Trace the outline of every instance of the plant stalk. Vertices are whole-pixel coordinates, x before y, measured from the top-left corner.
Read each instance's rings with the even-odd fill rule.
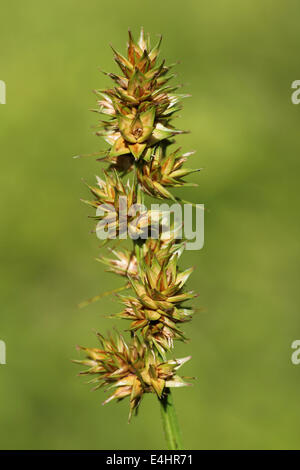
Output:
[[[175,408],[172,395],[169,388],[167,395],[166,393],[160,400],[161,414],[162,420],[165,436],[169,450],[183,450],[183,447],[181,439],[181,434],[179,426],[177,419]]]
[[[167,393],[160,399],[161,413],[164,432],[168,447],[168,449],[173,450],[182,450],[183,448],[181,439],[181,435],[178,423],[173,400],[172,395],[170,389],[167,389]],[[137,259],[140,267],[142,259],[142,250],[137,241],[134,243]],[[144,194],[140,187],[138,189],[139,193],[138,202],[143,205],[144,203]],[[135,177],[136,179],[136,172]]]

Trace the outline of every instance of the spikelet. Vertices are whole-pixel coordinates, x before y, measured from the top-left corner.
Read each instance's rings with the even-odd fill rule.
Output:
[[[138,180],[141,185],[143,191],[149,195],[155,197],[162,199],[175,199],[168,189],[169,188],[175,188],[185,186],[198,186],[195,184],[185,182],[183,178],[192,173],[199,171],[199,169],[182,168],[187,159],[193,152],[183,154],[179,154],[180,148],[167,155],[162,146],[157,146],[152,152],[150,148],[149,153],[150,157],[141,160],[137,166],[137,174]]]
[[[128,396],[130,400],[130,406],[129,421],[133,411],[137,409],[144,393],[155,393],[160,399],[169,387],[180,387],[190,385],[177,375],[178,370],[190,357],[179,359],[170,360],[164,362],[158,359],[152,351],[147,348],[145,344],[140,341],[137,336],[133,336],[130,343],[128,345],[122,336],[116,333],[114,337],[112,335],[106,340],[99,332],[97,335],[100,342],[100,348],[88,348],[80,347],[86,354],[86,359],[72,361],[89,368],[80,373],[80,375],[92,375],[96,377],[89,382],[94,384],[94,390],[104,386],[113,393],[102,403],[105,404],[113,400],[121,400]]]
[[[112,234],[112,238],[116,238],[122,230],[126,232],[129,221],[128,218],[128,213],[133,205],[137,203],[137,194],[134,186],[127,181],[127,184],[123,184],[116,170],[110,173],[104,171],[105,179],[97,177],[97,186],[93,186],[87,185],[95,199],[93,200],[83,200],[83,202],[96,209],[101,209],[101,211],[98,210],[95,217],[91,217],[97,221],[97,229],[100,230],[106,228]],[[121,207],[120,207],[123,201],[126,206],[123,211],[126,217],[120,217]]]
[[[98,106],[94,111],[105,115],[108,119],[99,122],[96,134],[103,137],[111,147],[107,154],[106,160],[115,165],[117,157],[130,155],[137,161],[148,149],[165,140],[169,140],[175,135],[184,132],[174,128],[170,122],[174,114],[181,108],[180,102],[186,95],[175,93],[180,86],[171,86],[166,83],[173,77],[169,72],[173,66],[166,66],[164,61],[158,64],[158,58],[161,38],[157,45],[151,48],[149,40],[145,41],[143,30],[139,40],[135,42],[130,31],[126,58],[113,49],[115,61],[121,70],[122,75],[111,73],[106,74],[114,81],[115,87],[102,90],[94,90],[98,98]]]
[[[107,267],[107,270],[116,274],[123,276],[123,277],[138,278],[138,262],[134,251],[124,250],[119,250],[107,248],[114,257],[109,258],[107,257],[101,256],[96,260],[102,263]]]
[[[139,279],[139,270],[138,268],[139,264],[134,250],[108,248],[109,253],[113,256],[110,257],[100,256],[96,259],[105,265],[109,271],[124,277]],[[165,260],[167,256],[177,253],[181,255],[185,244],[176,240],[176,231],[174,230],[165,239],[163,233],[158,239],[148,238],[142,245],[142,256],[146,264],[150,265],[153,257],[155,256],[161,264]]]
[[[193,270],[193,268],[180,272],[177,265],[179,255],[178,251],[173,254],[161,251],[158,256],[152,253],[151,256],[145,257],[138,279],[130,278],[131,285],[133,289],[135,296],[121,296],[125,309],[115,316],[126,319],[131,320],[130,331],[140,331],[143,337],[150,345],[150,348],[154,346],[163,357],[165,357],[165,352],[173,348],[174,339],[185,340],[184,334],[180,328],[181,324],[190,320],[194,312],[192,308],[182,305],[188,300],[193,299],[196,295],[193,291],[184,291],[184,286]]]

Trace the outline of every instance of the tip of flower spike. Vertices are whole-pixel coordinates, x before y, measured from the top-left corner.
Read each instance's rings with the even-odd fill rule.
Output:
[[[183,130],[185,131],[180,131],[180,133],[185,134],[190,134],[191,132],[191,130]]]
[[[140,33],[139,41],[138,43],[140,48],[143,50],[145,49],[145,43],[144,32],[144,28],[142,25]]]
[[[112,396],[110,397],[100,404],[103,406],[105,405],[114,399],[114,396]]]
[[[182,153],[182,157],[188,157],[196,153],[196,150],[192,150],[192,151],[187,152],[183,154]]]
[[[78,158],[98,156],[104,155],[108,152],[104,151],[98,151],[100,152],[96,152],[88,154],[81,154],[73,156],[72,158],[76,159]]]
[[[70,361],[73,363],[78,364],[82,364],[82,361],[80,360],[71,359]]]
[[[183,358],[178,359],[174,359],[174,362],[176,370],[178,369],[184,364],[189,361],[192,357],[191,355]]]

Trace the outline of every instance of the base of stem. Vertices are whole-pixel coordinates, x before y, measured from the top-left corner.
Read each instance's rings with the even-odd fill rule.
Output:
[[[168,449],[173,450],[182,450],[183,448],[181,439],[181,435],[178,423],[176,414],[172,394],[169,388],[168,391],[160,400],[161,415],[166,441],[167,441]]]

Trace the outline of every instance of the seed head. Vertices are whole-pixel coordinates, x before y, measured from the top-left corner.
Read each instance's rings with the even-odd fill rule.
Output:
[[[119,401],[126,397],[130,398],[130,408],[129,419],[131,418],[132,412],[137,410],[144,393],[155,393],[160,399],[169,387],[180,387],[190,385],[177,375],[178,370],[190,357],[165,361],[159,360],[153,352],[147,348],[145,344],[140,341],[137,336],[133,336],[130,343],[128,345],[122,336],[116,333],[114,337],[111,334],[107,340],[99,332],[97,335],[100,342],[100,348],[88,348],[80,347],[86,354],[86,359],[72,361],[81,365],[88,366],[88,369],[80,373],[80,375],[93,375],[96,377],[89,382],[95,384],[94,390],[104,386],[113,393],[103,402],[105,404],[115,399]]]
[[[164,356],[166,351],[172,349],[174,339],[185,340],[184,334],[180,329],[181,324],[190,320],[194,311],[189,307],[183,306],[184,302],[195,297],[195,293],[191,291],[184,291],[185,284],[193,270],[193,268],[180,272],[177,265],[179,254],[178,250],[171,254],[162,250],[158,254],[152,253],[145,256],[142,266],[139,272],[138,278],[129,277],[135,296],[121,296],[125,308],[117,317],[131,320],[130,331],[140,331],[144,339],[152,346],[156,347],[160,354]]]
[[[192,186],[197,186],[196,184],[186,183],[183,178],[188,175],[199,170],[197,170],[186,168],[182,168],[184,163],[187,161],[187,154],[180,154],[180,147],[176,150],[168,155],[165,154],[164,150],[160,145],[153,150],[149,148],[148,155],[140,161],[137,167],[137,176],[143,190],[147,194],[154,197],[164,199],[175,199],[174,197],[167,188],[173,187]]]
[[[114,166],[117,157],[131,155],[137,160],[146,153],[147,149],[152,147],[164,140],[169,141],[173,136],[183,132],[174,128],[170,123],[172,117],[180,108],[180,100],[187,95],[176,94],[178,86],[171,86],[166,83],[174,76],[168,74],[173,66],[166,66],[164,61],[159,64],[158,59],[161,37],[156,46],[151,48],[149,38],[146,42],[142,32],[139,41],[135,42],[130,31],[126,58],[113,49],[115,61],[123,74],[105,73],[116,83],[113,88],[95,91],[99,99],[95,111],[108,117],[110,119],[99,122],[96,134],[103,137],[111,147],[106,157]]]
[[[185,245],[181,238],[181,227],[175,222],[169,227],[169,214],[163,213],[161,209],[151,211],[144,206],[144,193],[155,198],[177,200],[168,190],[190,184],[183,179],[195,170],[183,168],[184,164],[191,153],[181,153],[179,148],[171,153],[167,151],[169,146],[174,143],[174,136],[184,132],[176,129],[171,122],[174,116],[181,108],[181,99],[189,96],[177,93],[178,86],[170,86],[168,82],[174,75],[169,74],[172,66],[166,66],[164,61],[158,62],[161,37],[156,46],[151,47],[149,37],[145,38],[142,28],[139,40],[135,42],[130,31],[126,58],[113,49],[115,61],[121,70],[121,74],[105,73],[115,82],[111,88],[95,91],[98,98],[96,112],[104,116],[97,126],[96,134],[104,138],[110,148],[95,154],[109,164],[102,178],[97,177],[97,185],[88,186],[93,196],[93,200],[83,201],[96,210],[97,231],[105,232],[106,241],[111,238],[127,238],[127,233],[134,240],[132,249],[110,249],[110,255],[97,258],[110,271],[125,278],[126,285],[108,292],[115,293],[131,288],[133,295],[119,296],[124,309],[118,314],[112,316],[129,320],[131,340],[127,343],[119,333],[105,338],[99,334],[100,348],[80,348],[86,352],[86,359],[73,362],[89,367],[80,374],[95,376],[91,381],[97,389],[103,386],[112,393],[104,403],[129,397],[131,414],[136,411],[144,394],[153,393],[164,399],[170,388],[188,385],[176,372],[189,358],[167,360],[166,355],[174,346],[174,340],[186,340],[181,325],[190,320],[194,311],[184,303],[196,296],[194,292],[186,290],[186,283],[193,269],[181,270],[178,266],[178,261]],[[103,297],[106,293],[93,297],[82,304],[88,304]],[[135,175],[124,183],[122,177],[132,171]]]

